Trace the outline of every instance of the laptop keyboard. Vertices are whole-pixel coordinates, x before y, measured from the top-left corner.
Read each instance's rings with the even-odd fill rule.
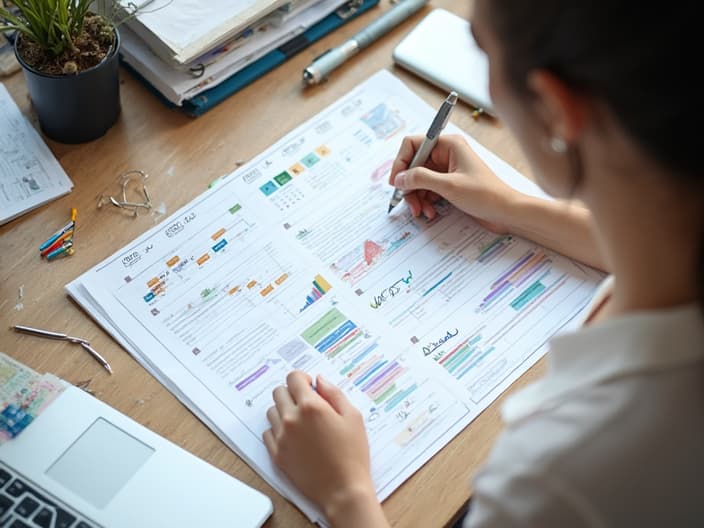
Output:
[[[0,465],[0,527],[5,528],[95,528],[93,524],[81,519],[80,515],[48,499],[28,484],[12,470],[4,465]]]

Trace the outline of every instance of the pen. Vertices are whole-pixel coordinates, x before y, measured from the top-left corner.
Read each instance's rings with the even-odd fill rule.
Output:
[[[458,93],[452,91],[443,102],[431,124],[418,150],[415,154],[408,168],[409,169],[423,165],[427,160],[436,144],[442,131],[445,127],[449,119],[451,111],[455,107],[458,97]],[[388,209],[389,214],[402,200],[404,195],[403,191],[399,189],[395,189],[390,201]]]
[[[326,78],[328,74],[362,49],[368,46],[384,34],[390,31],[404,20],[422,8],[430,0],[403,0],[387,11],[366,27],[340,46],[330,49],[315,59],[303,72],[303,80],[308,85],[318,84]]]
[[[28,334],[52,339],[68,341],[72,343],[78,344],[84,349],[106,369],[111,374],[113,374],[113,370],[107,360],[93,348],[91,347],[89,342],[82,338],[67,335],[67,334],[56,332],[20,325],[14,325],[13,328],[15,331]]]
[[[74,227],[74,221],[70,221],[56,232],[39,247],[39,249],[41,252],[56,242],[57,239],[69,230]]]
[[[40,256],[46,256],[63,245],[66,240],[73,235],[73,229],[69,229],[55,240],[51,245],[40,252]]]

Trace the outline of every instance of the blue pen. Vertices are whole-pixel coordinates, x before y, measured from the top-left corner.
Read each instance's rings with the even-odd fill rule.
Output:
[[[53,235],[39,247],[39,250],[42,251],[53,244],[57,239],[67,231],[72,228],[74,224],[74,220],[71,220],[63,227]]]
[[[65,253],[68,255],[73,255],[73,248],[72,250],[73,243],[69,241],[65,243],[60,247],[48,254],[46,257],[47,260],[50,261]]]

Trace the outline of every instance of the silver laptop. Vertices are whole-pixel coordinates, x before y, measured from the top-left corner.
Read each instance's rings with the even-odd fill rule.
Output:
[[[17,528],[28,527],[75,528],[100,527],[260,527],[272,513],[272,504],[269,498],[152,432],[76,387],[69,386],[18,436],[0,446],[0,526]]]

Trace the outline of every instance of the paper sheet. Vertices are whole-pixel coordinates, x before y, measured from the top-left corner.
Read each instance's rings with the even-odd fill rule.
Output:
[[[272,465],[261,439],[273,388],[294,368],[322,374],[340,386],[364,415],[371,449],[373,480],[382,501],[544,354],[547,338],[567,326],[589,301],[601,274],[518,237],[494,235],[448,205],[433,222],[412,218],[404,203],[390,217],[385,213],[392,190],[385,181],[403,135],[424,132],[435,112],[389,73],[383,70],[159,225],[66,287],[70,293],[112,333],[126,348],[200,416],[264,478],[301,508],[312,521],[325,522]],[[540,190],[473,140],[476,150],[503,179],[529,193],[541,196]]]
[[[40,136],[21,113],[2,83],[0,83],[0,224],[4,224],[18,216],[71,191],[73,184]]]

